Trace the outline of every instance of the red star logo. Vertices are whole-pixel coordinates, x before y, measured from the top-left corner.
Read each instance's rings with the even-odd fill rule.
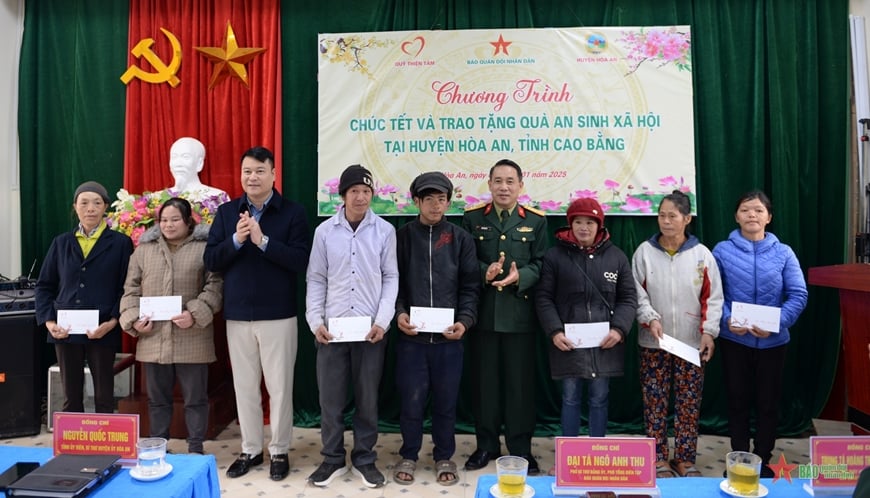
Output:
[[[769,466],[774,472],[774,477],[772,482],[776,483],[775,482],[782,477],[786,479],[790,483],[792,483],[791,472],[795,470],[798,466],[795,464],[788,464],[786,461],[783,453],[781,453],[780,458],[778,463],[774,464],[769,464]]]
[[[495,42],[488,42],[495,47],[494,55],[498,55],[502,50],[505,55],[509,55],[507,50],[508,46],[512,44],[512,42],[508,42],[503,39],[503,35],[500,34],[498,40]]]

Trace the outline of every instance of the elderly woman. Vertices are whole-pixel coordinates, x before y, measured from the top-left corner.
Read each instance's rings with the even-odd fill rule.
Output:
[[[689,234],[688,227],[692,220],[690,198],[679,190],[663,197],[658,210],[659,232],[640,245],[634,254],[632,265],[638,296],[637,320],[639,325],[640,371],[646,436],[656,439],[657,477],[701,477],[701,473],[695,466],[705,363],[713,357],[714,341],[718,334],[723,298],[719,269],[710,251],[693,235]],[[661,348],[660,341],[666,335],[699,350],[700,367]],[[672,388],[674,397],[674,460],[668,460],[667,416],[668,404]]]
[[[150,435],[169,439],[173,409],[173,393],[176,379],[180,385],[184,401],[189,453],[202,453],[208,418],[208,364],[216,360],[213,332],[213,315],[221,309],[223,281],[221,275],[204,270],[203,257],[209,226],[195,224],[190,203],[182,198],[171,198],[163,204],[158,213],[159,224],[144,233],[130,261],[121,306],[121,325],[128,334],[138,338],[136,356],[144,365],[147,392],[149,400]],[[169,319],[154,319],[140,308],[140,297],[181,296],[181,312]]]
[[[129,259],[133,249],[132,241],[125,235],[108,229],[104,218],[109,202],[107,190],[97,182],[89,181],[79,185],[74,194],[73,207],[78,218],[78,225],[75,230],[58,235],[52,242],[42,266],[35,290],[36,316],[39,324],[44,324],[48,332],[48,342],[54,343],[59,366],[64,395],[63,412],[84,412],[84,368],[86,360],[91,372],[94,386],[95,412],[110,413],[114,411],[114,375],[113,370],[115,354],[120,349],[119,305]],[[58,322],[58,312],[68,310],[96,310],[98,314],[98,326],[84,333]]]

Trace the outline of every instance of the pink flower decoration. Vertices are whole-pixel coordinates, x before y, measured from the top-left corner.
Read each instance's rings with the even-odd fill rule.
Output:
[[[575,199],[588,198],[597,200],[597,191],[593,191],[588,189],[581,190],[577,190],[570,195],[571,199]],[[605,186],[607,186],[607,182],[605,182]],[[612,188],[611,186],[607,188]]]
[[[632,62],[631,72],[635,71],[645,61],[660,61],[659,67],[672,63],[681,71],[691,71],[691,34],[678,32],[674,27],[664,31],[656,29],[648,31],[643,30],[636,32],[623,31],[616,42],[622,44],[628,51],[626,59]]]
[[[682,36],[675,34],[671,34],[666,37],[662,46],[662,52],[663,58],[667,61],[672,61],[679,60],[683,57],[683,53],[687,52],[689,48]]]
[[[339,178],[332,178],[334,179],[327,180],[324,184],[328,191],[328,194],[333,195],[338,194]]]
[[[398,188],[393,185],[385,185],[377,188],[375,194],[379,196],[384,196],[384,195],[388,196],[393,193],[398,192]]]
[[[637,211],[645,213],[651,213],[652,201],[640,199],[629,195],[627,196],[625,204],[622,206],[622,210],[625,211],[633,212]]]
[[[539,203],[539,208],[547,212],[555,212],[559,210],[561,205],[561,201],[554,201],[543,201]]]
[[[608,189],[615,189],[619,187],[620,185],[619,183],[610,179],[606,179],[604,182],[604,186]]]
[[[142,226],[136,226],[132,231],[130,235],[131,238],[133,242],[133,244],[137,246],[138,244],[139,239],[146,229],[146,227]]]
[[[527,204],[531,203],[531,198],[528,194],[524,194],[518,197],[518,202],[521,204]]]
[[[657,181],[659,181],[660,186],[667,187],[676,187],[677,183],[676,179],[672,176],[669,176],[661,178]]]

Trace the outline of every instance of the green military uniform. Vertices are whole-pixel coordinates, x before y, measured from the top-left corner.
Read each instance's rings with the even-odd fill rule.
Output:
[[[547,222],[544,213],[535,209],[517,205],[504,222],[499,220],[496,208],[491,203],[467,209],[463,219],[463,227],[470,232],[475,240],[482,284],[478,313],[478,322],[469,335],[469,347],[477,444],[478,449],[500,454],[499,432],[504,423],[505,441],[509,453],[523,456],[531,453],[531,440],[535,426],[535,360],[538,325],[534,309],[534,287],[538,281],[542,260],[547,248]],[[505,279],[514,261],[520,274],[518,283],[499,289],[485,282],[486,269],[501,256],[505,256],[502,273],[494,281]]]

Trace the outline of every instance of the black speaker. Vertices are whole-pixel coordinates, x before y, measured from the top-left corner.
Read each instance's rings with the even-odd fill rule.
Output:
[[[41,377],[41,345],[45,343],[45,335],[38,333],[34,311],[22,313],[0,313],[0,438],[6,438],[33,435],[41,432],[41,413],[40,406],[42,387],[39,383]]]

